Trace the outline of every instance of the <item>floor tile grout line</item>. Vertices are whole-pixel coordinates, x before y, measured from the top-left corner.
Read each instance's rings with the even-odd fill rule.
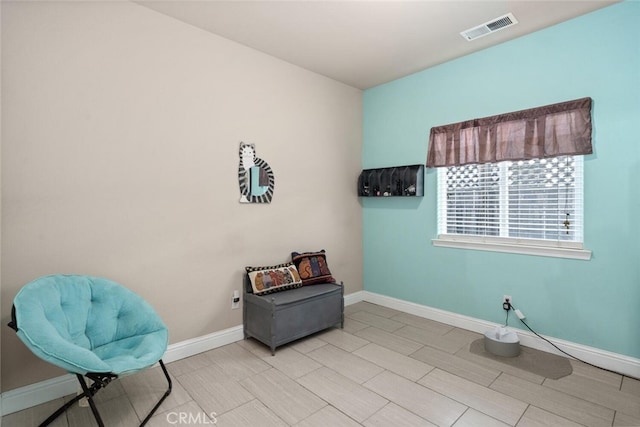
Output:
[[[521,415],[518,420],[514,425],[515,426],[517,426],[522,420],[525,416],[525,415],[529,409],[532,405],[530,403],[526,402],[525,402],[527,405],[525,409]]]
[[[613,411],[612,424],[615,417],[616,409],[609,407],[596,403],[589,401],[578,396],[572,395],[572,394],[546,387],[549,391],[554,391],[578,400],[590,405],[594,405],[604,409]],[[564,415],[554,412],[549,409],[545,409],[541,408],[530,402],[525,401],[525,403],[560,417],[567,419]],[[503,371],[500,376],[505,375],[511,375]],[[542,384],[535,384],[541,387],[545,386]],[[570,421],[580,424],[576,421],[570,419]],[[497,391],[493,387],[489,386],[492,390]],[[543,380],[547,380],[546,376]]]
[[[392,334],[403,328],[408,326],[423,330],[430,332],[425,328],[408,323],[404,322],[401,320],[395,320],[396,322],[403,323],[403,326],[391,332],[382,329],[377,327],[377,326],[362,320],[358,319],[350,318],[353,320],[363,323],[367,324],[369,328],[376,328],[384,332]],[[445,336],[455,330],[467,331],[463,329],[453,326],[451,326],[448,330],[441,334],[436,334],[443,338],[447,338]],[[412,338],[401,336],[403,338],[421,345],[425,346],[429,344],[427,344],[410,339]],[[350,317],[351,315],[366,310],[362,310],[350,314],[350,315],[346,317]],[[408,313],[397,312],[396,316]],[[440,322],[432,321],[429,319],[424,319],[430,322],[438,323]],[[465,347],[464,345],[453,354]],[[438,349],[437,347],[430,346],[430,347]],[[389,318],[392,320],[394,318]],[[363,328],[363,330],[367,328]]]
[[[455,427],[457,422],[464,417],[466,413],[473,409],[469,406],[468,405],[464,412],[451,424],[451,427]]]
[[[556,389],[552,387],[545,386],[544,382],[550,379],[546,377],[541,386],[547,388],[547,389],[562,393],[564,394],[580,400],[587,403],[598,406],[602,408],[609,409],[614,411],[614,419],[615,417],[615,413],[620,412],[626,415],[626,413],[619,409],[607,406],[606,406],[601,402],[597,402],[593,400],[587,399],[574,393],[570,391],[565,391]],[[629,395],[631,398],[636,397],[632,395]],[[620,393],[624,393],[628,395],[627,393],[620,391]]]
[[[400,338],[402,338],[412,342],[421,345],[420,349],[417,350],[409,354],[412,354],[424,347],[427,346],[431,348],[433,348],[437,350],[442,350],[442,349],[435,347],[429,345],[412,339],[408,337],[400,336]],[[395,331],[393,332],[389,332],[382,329],[378,328],[374,325],[368,324],[367,328],[364,328],[356,332],[360,332],[370,328],[377,329],[382,332],[385,332],[393,335],[396,332],[403,328],[399,328]],[[350,334],[362,339],[367,339],[355,334]],[[414,326],[412,325],[404,325],[407,326]],[[458,351],[465,347],[463,346],[462,348],[458,350]],[[455,352],[451,354],[455,354]],[[443,336],[444,338],[444,335],[440,335]]]
[[[417,384],[454,401],[468,408],[471,408],[480,413],[493,419],[498,419],[493,416],[484,412],[477,408],[475,408],[448,395],[442,393],[437,390],[433,389],[427,385],[421,384],[418,381]],[[473,382],[460,376],[446,371],[446,370],[436,367],[434,367],[431,371],[422,377],[421,380],[437,369],[444,372],[466,381]],[[528,407],[531,403],[523,401],[512,396],[506,394],[492,388],[491,390],[504,396],[507,396],[524,404]],[[526,407],[523,412],[520,417],[526,412]],[[502,422],[506,424],[506,422],[501,420],[497,420]],[[485,387],[479,384],[474,383],[482,387]]]
[[[392,403],[413,414],[420,418],[424,419],[430,423],[435,424],[435,423],[421,415],[404,406],[397,402],[393,402],[393,401],[371,389],[364,384],[387,372],[396,375],[398,375],[386,369],[385,370],[364,383],[361,385],[365,388],[389,402],[386,406],[390,403]],[[444,397],[454,400],[449,397],[442,394],[423,385],[418,383],[418,381],[413,381],[406,379],[412,382],[419,386],[429,390]],[[460,402],[458,402],[467,408],[463,413],[469,409],[469,406]],[[428,375],[427,372],[421,379]],[[435,368],[428,372],[432,372]],[[383,409],[382,408],[378,411],[376,413]],[[453,422],[452,427],[454,423]]]
[[[394,374],[386,369],[385,370],[364,383],[361,385],[371,392],[375,394],[388,401],[388,402],[385,406],[385,407],[391,403],[393,403],[398,406],[407,411],[421,418],[426,420],[431,423],[431,421],[422,416],[421,415],[414,412],[410,409],[404,406],[397,402],[394,402],[386,397],[373,390],[365,385],[368,382],[379,376],[385,374],[383,373],[388,372]],[[384,408],[384,407],[379,410],[375,412],[372,416],[374,415]]]

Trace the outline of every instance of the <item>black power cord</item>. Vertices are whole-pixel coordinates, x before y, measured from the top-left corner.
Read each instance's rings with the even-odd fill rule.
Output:
[[[545,341],[562,353],[573,359],[583,363],[590,366],[609,372],[637,380],[640,380],[639,378],[625,374],[593,364],[577,357],[567,352],[559,347],[548,339],[539,334],[528,325],[524,320],[518,316],[521,323],[530,331],[539,338]],[[507,311],[505,327],[508,325],[509,311],[512,310],[516,311],[515,307],[511,304],[509,300],[506,300],[503,304],[503,309]]]

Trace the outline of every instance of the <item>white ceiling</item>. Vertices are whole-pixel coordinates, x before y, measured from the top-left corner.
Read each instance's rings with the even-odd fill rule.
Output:
[[[501,1],[468,0],[464,1],[402,1],[398,0],[376,1],[369,0],[317,1],[308,0],[286,1],[153,0],[140,0],[136,3],[218,35],[258,50],[304,68],[361,89],[369,88],[538,30],[612,4],[618,1],[587,0],[543,1],[539,0]],[[518,24],[470,42],[465,40],[459,33],[510,12],[514,14]]]

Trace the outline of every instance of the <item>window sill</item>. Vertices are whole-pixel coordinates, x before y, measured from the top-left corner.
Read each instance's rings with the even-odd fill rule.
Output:
[[[431,240],[434,246],[439,247],[478,250],[508,253],[523,254],[530,255],[573,259],[584,260],[590,260],[592,251],[583,249],[576,247],[550,246],[523,243],[523,240],[517,240],[514,242],[489,238],[478,238],[442,236]]]

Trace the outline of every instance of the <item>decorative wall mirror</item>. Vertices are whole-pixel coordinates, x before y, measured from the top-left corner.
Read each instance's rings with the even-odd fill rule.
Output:
[[[241,195],[240,199],[240,203],[270,203],[273,197],[275,178],[272,170],[267,162],[255,156],[255,145],[241,142],[239,150],[239,157],[240,157],[238,174],[239,186]]]

